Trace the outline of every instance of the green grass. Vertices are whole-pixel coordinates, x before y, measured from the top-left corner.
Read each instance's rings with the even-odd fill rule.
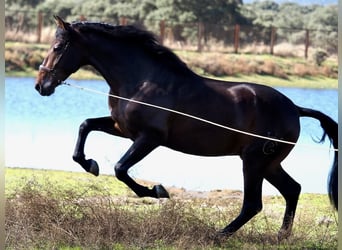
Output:
[[[292,236],[278,243],[277,236],[285,206],[282,196],[263,196],[264,208],[260,213],[230,238],[217,242],[213,237],[218,230],[227,225],[239,212],[242,200],[242,192],[223,190],[210,192],[204,197],[176,188],[169,188],[171,200],[158,200],[150,198],[137,198],[134,193],[112,176],[104,176],[94,177],[86,173],[76,173],[59,171],[6,168],[6,249],[61,249],[65,250],[84,249],[157,249],[163,250],[186,249],[337,249],[337,216],[330,205],[326,194],[303,194],[300,198]],[[151,187],[152,183],[143,182]]]
[[[76,173],[53,170],[38,170],[14,168],[6,168],[6,189],[5,191],[6,197],[11,197],[24,188],[29,183],[33,183],[34,186],[42,188],[43,190],[48,188],[49,186],[53,186],[57,189],[63,191],[70,190],[68,189],[74,190],[86,197],[91,197],[95,195],[99,195],[104,190],[113,195],[120,195],[124,196],[129,194],[129,190],[123,183],[116,181],[115,176],[109,176],[103,175],[96,177],[88,173]]]

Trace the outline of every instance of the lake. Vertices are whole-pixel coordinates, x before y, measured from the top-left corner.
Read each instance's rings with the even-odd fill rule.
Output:
[[[34,90],[34,78],[21,78],[7,77],[5,81],[5,103],[6,107],[5,138],[5,158],[6,166],[14,167],[50,169],[85,172],[80,166],[72,161],[72,157],[79,126],[85,118],[104,116],[109,116],[107,97],[84,91],[64,85],[57,88],[55,94],[49,97],[42,97]],[[183,154],[163,147],[159,147],[130,170],[130,175],[135,178],[144,179],[161,183],[167,186],[173,186],[202,191],[218,189],[243,189],[242,166],[241,160],[236,156],[218,157],[200,157]],[[329,150],[330,144],[328,140],[322,144],[315,143],[313,139],[318,140],[323,133],[317,120],[306,118],[301,118],[301,134],[298,144],[282,164],[284,168],[295,180],[301,184],[303,192],[318,193],[326,193],[327,179],[333,157],[333,152]],[[125,152],[131,144],[130,140],[115,137],[98,132],[94,132],[89,135],[85,150],[87,157],[98,161],[100,168],[100,174],[114,175],[114,165]],[[328,115],[337,121],[338,111],[338,90],[330,90],[300,89],[292,88],[277,88],[298,105],[319,110]],[[108,87],[104,81],[92,80],[68,80],[68,82],[108,93]],[[280,193],[265,181],[263,188],[264,194],[278,194]]]

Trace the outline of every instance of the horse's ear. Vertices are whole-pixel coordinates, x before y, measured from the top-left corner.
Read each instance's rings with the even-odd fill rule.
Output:
[[[54,18],[56,23],[58,27],[64,30],[68,30],[70,26],[71,25],[63,20],[63,19],[56,15],[54,15]]]

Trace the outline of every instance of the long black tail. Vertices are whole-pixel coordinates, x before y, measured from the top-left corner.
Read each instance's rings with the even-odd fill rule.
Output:
[[[324,131],[323,135],[320,142],[323,142],[327,134],[328,138],[329,136],[330,141],[335,149],[338,149],[338,124],[332,119],[326,115],[321,112],[315,110],[304,108],[299,107],[300,116],[312,117],[319,120]],[[328,181],[328,192],[330,200],[336,209],[338,209],[338,151],[336,150],[334,152],[334,161],[330,173]]]

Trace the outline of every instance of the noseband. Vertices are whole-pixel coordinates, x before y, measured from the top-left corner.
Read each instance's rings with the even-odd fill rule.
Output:
[[[56,67],[62,57],[63,57],[64,53],[67,49],[69,45],[69,42],[67,42],[61,53],[57,58],[55,63],[54,64],[52,68],[47,67],[43,65],[44,64],[39,65],[39,71],[43,71],[47,73],[50,73],[54,78],[56,75]],[[60,80],[59,80],[60,82],[62,81]],[[43,62],[44,63],[45,59]]]

